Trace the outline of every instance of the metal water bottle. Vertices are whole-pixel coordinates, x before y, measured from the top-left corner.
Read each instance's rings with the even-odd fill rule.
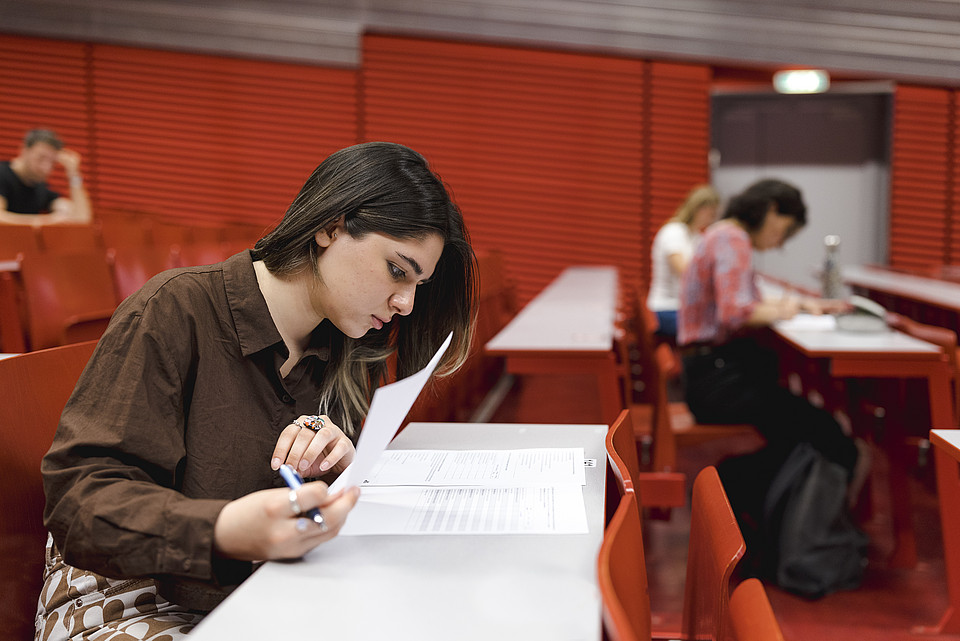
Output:
[[[823,268],[821,276],[822,280],[822,297],[826,299],[838,299],[842,297],[842,284],[838,257],[838,253],[840,242],[840,237],[836,235],[827,235],[824,240],[825,246],[825,256]]]

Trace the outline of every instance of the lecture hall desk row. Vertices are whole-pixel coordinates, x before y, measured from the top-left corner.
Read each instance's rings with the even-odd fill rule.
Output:
[[[919,425],[917,415],[908,416],[897,407],[889,407],[885,441],[879,444],[892,461],[891,480],[896,548],[890,560],[892,566],[911,567],[917,562],[912,520],[912,503],[905,477],[904,438],[913,432],[955,427],[951,398],[953,374],[947,352],[939,346],[897,330],[860,334],[836,330],[799,329],[784,325],[774,327],[769,337],[785,365],[803,373],[808,385],[814,385],[822,396],[835,403],[837,390],[846,391],[845,383],[859,380],[920,381],[925,388],[925,411]],[[508,373],[545,376],[566,372],[593,373],[602,407],[597,419],[610,425],[627,401],[617,380],[620,374],[614,346],[620,301],[616,268],[600,266],[577,266],[566,269],[537,296],[528,303],[504,329],[486,344],[487,353],[504,357]]]

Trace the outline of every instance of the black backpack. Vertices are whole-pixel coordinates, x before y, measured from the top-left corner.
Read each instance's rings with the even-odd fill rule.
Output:
[[[843,467],[827,459],[807,443],[802,443],[793,449],[773,479],[766,494],[761,525],[762,545],[761,576],[783,589],[804,597],[816,599],[837,590],[852,589],[859,586],[865,569],[868,538],[854,523],[846,506],[847,472]]]

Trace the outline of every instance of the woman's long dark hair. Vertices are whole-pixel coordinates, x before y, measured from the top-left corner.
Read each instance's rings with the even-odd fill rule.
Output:
[[[316,269],[318,254],[323,250],[314,242],[317,231],[332,228],[339,220],[354,239],[376,232],[400,239],[421,239],[436,233],[444,239],[444,248],[431,279],[418,287],[413,311],[407,316],[398,316],[386,327],[354,340],[335,330],[321,398],[322,412],[338,417],[345,432],[352,435],[365,416],[373,390],[387,379],[387,357],[396,352],[396,377],[403,377],[421,369],[452,330],[454,340],[437,367],[437,375],[448,375],[464,364],[471,344],[476,296],[475,258],[461,214],[439,177],[431,171],[425,159],[412,149],[396,143],[370,142],[342,149],[329,156],[312,173],[278,225],[255,244],[254,260],[262,260],[269,271],[278,276],[292,275],[308,268]]]

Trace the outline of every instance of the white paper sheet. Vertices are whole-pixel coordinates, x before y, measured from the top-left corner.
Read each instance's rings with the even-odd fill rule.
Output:
[[[328,489],[333,492],[358,484],[366,477],[396,433],[420,392],[436,367],[452,340],[452,331],[426,366],[421,370],[401,380],[383,386],[375,390],[368,413],[363,425],[354,460]]]
[[[837,324],[835,316],[827,314],[817,315],[805,313],[800,313],[789,319],[776,322],[777,326],[784,329],[799,330],[833,331],[837,329]]]
[[[532,448],[511,450],[385,450],[361,487],[399,485],[442,485],[498,487],[531,485],[550,486],[565,484],[585,486],[584,457],[583,448]]]
[[[365,487],[358,503],[351,512],[338,535],[444,535],[487,534],[588,534],[582,489],[579,485],[566,484],[549,487]]]

